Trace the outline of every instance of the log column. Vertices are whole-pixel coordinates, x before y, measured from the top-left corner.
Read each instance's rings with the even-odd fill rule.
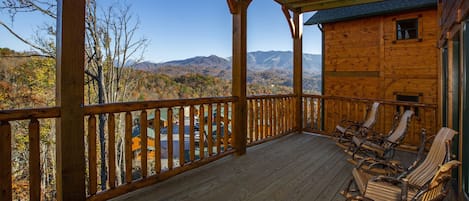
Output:
[[[238,97],[238,101],[234,102],[233,125],[234,142],[233,145],[236,150],[236,155],[242,155],[246,153],[247,129],[247,109],[246,86],[247,60],[246,62],[247,48],[247,44],[246,40],[247,36],[247,10],[251,0],[228,0],[228,5],[233,18],[233,35],[232,75],[232,95]]]
[[[297,130],[295,131],[301,132],[303,128],[302,121],[302,94],[303,96],[302,87],[302,59],[303,49],[302,45],[303,27],[303,17],[301,11],[299,10],[292,11],[293,15],[292,17],[290,11],[286,6],[282,6],[282,10],[286,18],[292,35],[293,41],[293,90],[296,98],[295,105],[295,114],[294,119],[295,121],[293,127]]]
[[[57,200],[86,200],[85,188],[84,125],[84,63],[85,51],[84,47],[85,29],[85,0],[59,0],[57,8],[58,9],[57,26],[57,81],[56,94],[57,104],[61,109],[61,117],[57,119],[56,127],[57,129],[57,137],[56,141],[57,145]]]
[[[293,20],[295,29],[293,36],[293,64],[294,78],[293,76],[294,84],[293,82],[294,93],[296,97],[296,102],[295,109],[296,114],[295,119],[296,123],[295,125],[298,132],[301,132],[303,128],[302,121],[302,98],[303,94],[302,87],[302,61],[303,49],[302,45],[303,27],[303,15],[298,12],[293,12]]]

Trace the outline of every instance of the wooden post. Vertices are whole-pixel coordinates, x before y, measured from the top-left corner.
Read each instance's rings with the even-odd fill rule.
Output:
[[[11,201],[12,199],[12,162],[11,164],[12,158],[12,148],[11,144],[12,140],[11,126],[9,122],[5,121],[0,121],[0,160],[2,161],[0,164],[0,176],[1,180],[0,185],[0,200]]]
[[[302,46],[303,18],[302,14],[294,11],[294,15],[293,19],[295,27],[295,33],[293,39],[293,54],[294,76],[294,93],[296,97],[296,125],[295,125],[298,132],[301,132],[303,128],[302,121],[302,98],[303,94],[302,87],[302,58],[303,50]]]
[[[302,119],[302,67],[302,45],[303,23],[303,19],[302,15],[300,11],[293,11],[293,17],[291,16],[290,11],[286,6],[282,6],[282,10],[287,20],[292,35],[293,41],[293,88],[295,96],[296,101],[295,102],[295,114],[293,126],[297,132],[301,132],[303,130]]]
[[[246,85],[247,60],[246,62],[247,48],[246,40],[247,36],[247,9],[251,1],[252,0],[227,0],[230,10],[230,11],[233,16],[233,37],[232,74],[233,79],[232,82],[232,95],[238,97],[238,101],[234,103],[234,113],[233,124],[234,142],[233,144],[237,155],[242,155],[246,153],[246,145],[247,139],[246,135],[247,129],[247,108]]]
[[[286,18],[292,35],[293,41],[293,86],[295,97],[295,110],[293,126],[297,132],[301,132],[303,130],[302,119],[302,67],[302,42],[303,22],[302,15],[300,11],[293,11],[293,17],[291,16],[290,11],[286,6],[282,6],[282,10]]]
[[[57,133],[56,141],[57,145],[56,151],[57,163],[57,200],[86,200],[85,187],[85,177],[84,114],[83,103],[84,105],[84,65],[85,51],[84,47],[85,29],[85,1],[81,0],[73,1],[59,0],[57,7],[58,11],[57,24],[57,66],[56,81],[57,79],[56,94],[57,104],[61,109],[61,117],[57,119],[56,127]]]

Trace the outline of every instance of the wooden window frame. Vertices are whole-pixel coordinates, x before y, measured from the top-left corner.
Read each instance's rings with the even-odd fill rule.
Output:
[[[422,42],[423,40],[423,18],[422,14],[417,14],[419,15],[398,17],[392,18],[393,24],[393,39],[392,43],[394,44],[398,43],[417,42]],[[397,36],[397,23],[400,21],[411,20],[413,19],[417,19],[418,26],[417,29],[417,38],[407,39],[398,39]]]

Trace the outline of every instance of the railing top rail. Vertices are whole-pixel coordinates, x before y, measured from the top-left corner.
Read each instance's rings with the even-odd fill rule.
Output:
[[[149,101],[115,103],[95,105],[88,105],[84,106],[85,114],[86,115],[105,113],[122,112],[141,110],[148,109],[183,106],[187,106],[201,104],[219,103],[234,102],[238,101],[238,97],[211,97],[209,98],[178,99]],[[10,121],[23,120],[35,118],[39,119],[44,118],[56,118],[61,116],[61,111],[59,106],[54,107],[36,108],[20,109],[4,110],[0,110],[0,121]]]
[[[229,97],[215,97],[203,98],[181,99],[158,100],[152,101],[126,102],[118,103],[114,103],[95,105],[89,105],[85,106],[85,115],[99,114],[106,113],[128,112],[140,110],[159,108],[175,107],[182,106],[188,106],[202,104],[221,103],[234,102],[238,101],[238,97],[231,96]]]
[[[434,108],[438,108],[437,104],[431,104],[417,103],[401,101],[386,100],[380,99],[361,98],[349,97],[332,96],[324,95],[318,95],[304,94],[303,97],[318,98],[326,99],[345,100],[353,101],[358,102],[378,102],[382,104],[398,105],[403,106],[421,107]]]
[[[0,121],[12,121],[30,119],[35,118],[39,119],[44,118],[53,118],[60,117],[60,107],[47,107],[43,108],[34,108],[22,109],[4,110],[0,110]]]
[[[278,94],[274,95],[251,95],[246,98],[249,99],[258,99],[275,98],[282,98],[293,97],[296,95],[292,94],[281,94],[277,95]]]

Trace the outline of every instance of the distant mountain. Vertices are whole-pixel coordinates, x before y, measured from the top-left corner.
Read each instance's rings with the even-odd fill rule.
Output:
[[[282,86],[291,87],[293,82],[293,53],[290,51],[258,51],[247,53],[247,64],[248,68],[247,81],[250,84],[258,84],[264,86]],[[160,63],[143,62],[133,66],[138,69],[166,75],[174,78],[180,76],[190,74],[199,74],[205,76],[211,76],[227,80],[232,79],[231,58],[223,58],[213,55],[206,57],[200,56],[191,58]],[[304,89],[308,91],[320,91],[321,55],[303,54],[303,69],[304,73],[303,80]]]
[[[161,63],[142,62],[136,65],[135,68],[139,69],[167,75],[174,77],[186,74],[200,74],[206,76],[212,76],[221,78],[226,79],[231,79],[231,63],[227,60],[223,58],[216,56],[212,55],[207,57],[195,57],[183,60],[178,60]]]
[[[257,51],[255,52],[249,52],[247,55],[247,62],[248,68],[253,70],[260,71],[271,69],[281,69],[290,71],[293,67],[293,52],[289,51]],[[303,71],[310,73],[316,73],[321,72],[322,67],[321,66],[321,55],[303,54]]]
[[[256,51],[256,52],[247,52],[247,65],[249,70],[256,71],[263,71],[271,69],[275,69],[291,71],[293,67],[293,53],[290,51]],[[201,56],[181,60],[177,60],[161,63],[142,62],[135,67],[144,70],[159,71],[158,68],[167,67],[187,67],[200,68],[197,70],[208,70],[205,68],[211,68],[227,70],[231,69],[231,57],[227,58],[227,59],[219,57],[215,55],[212,55],[207,57]],[[317,73],[321,72],[321,55],[303,54],[303,71],[309,73]]]

